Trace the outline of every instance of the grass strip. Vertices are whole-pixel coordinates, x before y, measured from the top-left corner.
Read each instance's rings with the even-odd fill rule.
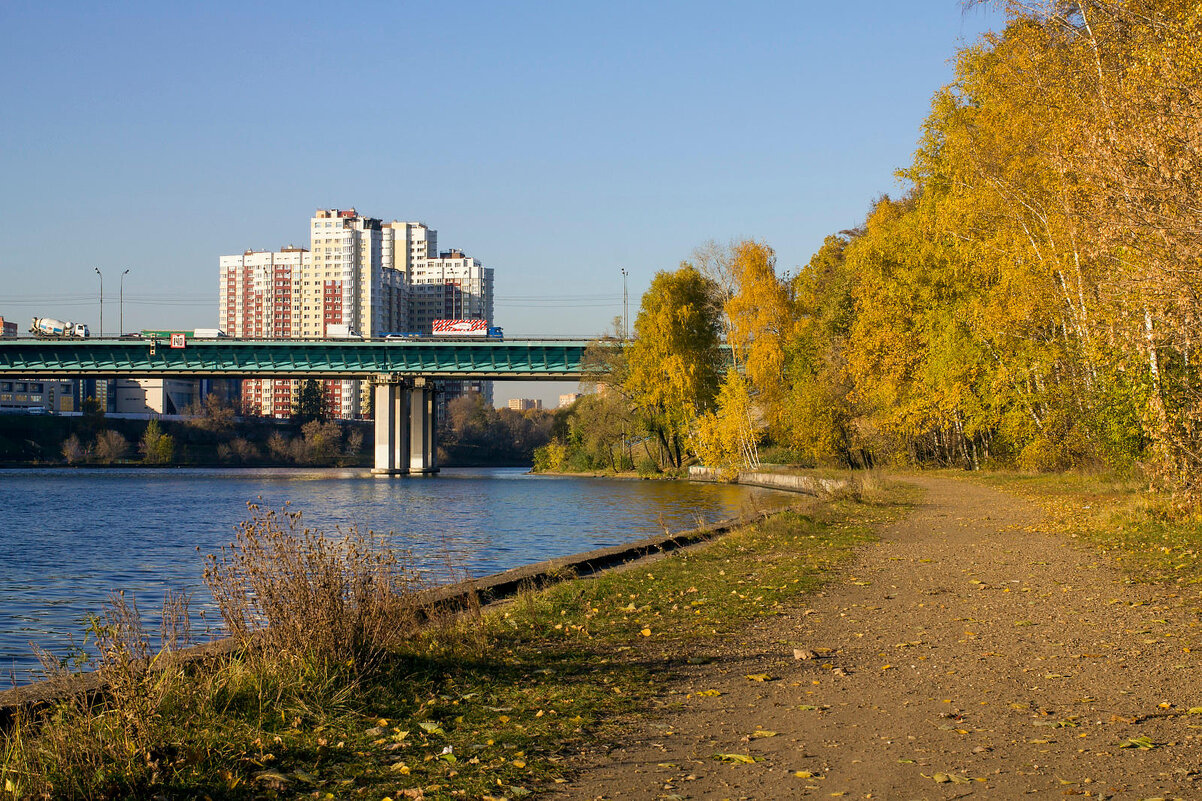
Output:
[[[977,480],[1028,499],[1042,508],[1047,516],[1042,528],[1051,527],[1083,542],[1119,564],[1131,581],[1174,584],[1189,586],[1202,584],[1202,522],[1195,508],[1182,506],[1172,495],[1149,490],[1147,482],[1119,476],[1078,474],[1025,475],[1006,473],[980,474]]]
[[[857,546],[871,539],[874,526],[903,514],[912,493],[874,484],[861,500],[818,501],[737,530],[716,541],[624,569],[524,593],[503,606],[439,621],[365,665],[317,657],[304,651],[243,652],[218,664],[146,673],[100,707],[64,701],[41,719],[18,722],[0,744],[0,776],[10,797],[99,798],[110,797],[515,799],[544,790],[570,776],[573,756],[600,743],[620,741],[623,721],[651,710],[659,687],[674,671],[729,638],[755,617],[784,614],[850,558]]]

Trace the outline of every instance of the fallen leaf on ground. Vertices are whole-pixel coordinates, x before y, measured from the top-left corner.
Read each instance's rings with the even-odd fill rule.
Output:
[[[739,764],[754,764],[756,759],[748,755],[733,753],[717,753],[714,758],[718,760]]]
[[[1158,745],[1152,741],[1146,734],[1130,739],[1120,744],[1119,748],[1137,748],[1143,750],[1149,750],[1154,748]]]

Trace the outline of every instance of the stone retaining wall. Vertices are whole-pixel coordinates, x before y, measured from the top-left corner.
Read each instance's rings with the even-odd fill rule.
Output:
[[[782,473],[763,471],[739,471],[732,477],[730,473],[713,468],[692,465],[689,469],[689,480],[722,483],[733,483],[777,489],[819,496],[845,492],[852,488],[852,481],[847,479],[830,479],[792,473]]]

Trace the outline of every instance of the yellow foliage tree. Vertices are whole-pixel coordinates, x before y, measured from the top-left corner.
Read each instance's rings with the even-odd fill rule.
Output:
[[[635,338],[628,350],[628,369],[623,388],[647,432],[658,440],[669,466],[679,468],[684,462],[686,439],[697,415],[709,410],[719,384],[722,357],[719,348],[720,324],[713,285],[691,265],[685,263],[675,272],[658,272],[643,297],[635,325]]]
[[[733,292],[724,305],[729,322],[728,343],[731,347],[735,364],[745,371],[756,400],[771,430],[779,432],[781,420],[784,414],[786,343],[792,331],[794,316],[787,284],[776,275],[776,259],[774,251],[765,244],[748,240],[736,244],[732,250],[730,264],[733,286]]]
[[[728,476],[743,468],[757,468],[759,464],[757,446],[758,438],[752,418],[751,401],[748,380],[736,370],[728,370],[716,400],[716,410],[699,414],[692,436],[693,449],[703,464],[716,469]]]

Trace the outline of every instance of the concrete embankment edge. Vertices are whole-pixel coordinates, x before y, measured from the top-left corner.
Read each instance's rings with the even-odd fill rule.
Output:
[[[716,483],[734,483],[801,493],[817,496],[836,494],[849,490],[853,482],[847,479],[825,478],[795,473],[787,473],[767,471],[739,471],[733,474],[708,467],[693,466],[689,468],[689,480]]]

